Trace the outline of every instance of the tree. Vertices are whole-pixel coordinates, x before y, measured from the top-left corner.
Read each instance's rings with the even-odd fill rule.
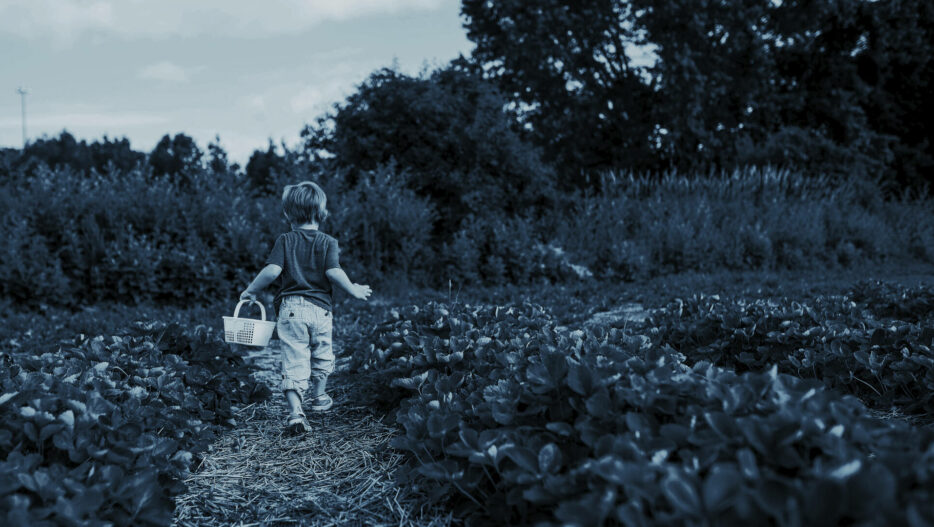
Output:
[[[185,134],[180,133],[171,138],[165,134],[150,154],[149,163],[153,170],[153,174],[157,176],[181,174],[186,167],[192,167],[200,165],[203,154],[193,139]]]
[[[78,141],[68,131],[62,131],[58,137],[49,138],[43,137],[29,143],[18,157],[14,165],[30,174],[36,164],[43,164],[50,167],[69,167],[78,172],[87,173],[92,170],[102,173],[108,170],[113,169],[126,172],[132,169],[145,158],[144,154],[133,150],[128,139],[124,138],[111,140],[106,136],[101,140],[88,143],[84,140]]]
[[[303,130],[305,152],[311,163],[332,166],[331,172],[340,172],[349,186],[353,186],[363,173],[390,166],[406,178],[405,185],[431,200],[440,214],[439,233],[452,232],[469,213],[481,214],[530,212],[547,194],[553,179],[552,170],[541,161],[539,151],[524,141],[514,129],[512,117],[504,111],[505,98],[464,61],[460,59],[450,66],[418,77],[407,76],[391,69],[375,71],[336,111]]]
[[[235,171],[239,168],[237,165],[231,166],[228,160],[228,155],[227,153],[220,144],[220,137],[216,135],[213,142],[209,143],[208,148],[207,168],[214,173],[225,173],[231,169]]]
[[[934,4],[926,0],[891,0],[870,5],[872,19],[871,28],[859,36],[859,52],[855,57],[859,77],[867,88],[864,106],[868,123],[875,130],[898,138],[892,146],[895,168],[900,186],[918,188],[925,184],[934,185],[934,123],[929,116],[934,115],[934,100],[931,96],[931,88],[934,84]]]
[[[145,154],[132,149],[130,142],[127,138],[115,139],[111,140],[105,135],[102,140],[89,143],[88,148],[94,169],[99,172],[104,172],[112,168],[124,172],[130,171],[145,160]]]
[[[647,169],[652,160],[655,105],[658,94],[644,67],[635,65],[631,56],[635,46],[646,44],[643,35],[631,24],[634,14],[628,2],[608,0],[587,0],[579,2],[552,0],[529,2],[522,0],[463,0],[462,11],[469,37],[476,45],[473,58],[483,64],[487,75],[518,105],[517,115],[547,154],[549,160],[557,162],[565,174],[621,166]]]
[[[286,155],[279,155],[274,144],[270,139],[267,151],[255,150],[249,159],[245,169],[247,180],[252,188],[262,193],[271,194],[281,191],[277,182],[278,176],[286,172],[288,164],[286,160]]]
[[[915,181],[931,163],[930,126],[922,115],[929,114],[933,7],[922,0],[782,0],[590,0],[580,1],[464,0],[462,10],[470,38],[478,45],[473,58],[523,110],[518,113],[528,124],[531,137],[557,160],[566,174],[603,168],[708,170],[746,164],[785,164],[842,174],[875,173],[894,167]],[[631,65],[636,49],[651,52],[657,60],[638,68]]]

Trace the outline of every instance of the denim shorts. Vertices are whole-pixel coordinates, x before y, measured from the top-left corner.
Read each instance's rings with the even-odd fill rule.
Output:
[[[316,389],[318,383],[324,383],[329,375],[334,371],[335,361],[332,345],[332,313],[301,296],[287,296],[282,299],[277,324],[277,330],[281,343],[282,391],[295,390],[302,399],[309,386],[309,381],[317,384],[312,386]]]

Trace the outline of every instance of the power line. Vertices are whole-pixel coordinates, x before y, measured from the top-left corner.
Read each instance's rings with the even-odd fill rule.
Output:
[[[29,92],[22,87],[18,87],[17,90],[21,97],[22,128],[22,136],[23,148],[25,149],[27,141],[26,120],[26,95]]]

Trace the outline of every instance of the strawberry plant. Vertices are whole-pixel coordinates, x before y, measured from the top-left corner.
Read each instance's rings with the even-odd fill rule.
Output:
[[[839,391],[856,395],[871,406],[886,409],[894,405],[902,410],[931,416],[934,412],[934,292],[929,288],[902,288],[863,283],[847,294],[819,296],[801,301],[786,298],[749,300],[742,298],[697,295],[690,299],[673,302],[654,316],[649,324],[658,330],[653,338],[661,344],[667,344],[686,355],[689,363],[707,361],[739,371],[763,371],[775,365],[783,372],[819,380]]]
[[[686,356],[654,337],[613,328],[586,333],[559,329],[544,309],[530,304],[508,308],[431,305],[395,311],[392,319],[374,329],[372,347],[356,353],[354,365],[359,373],[371,376],[374,397],[397,408],[396,418],[403,431],[393,444],[411,455],[409,478],[483,521],[549,525],[642,525],[802,523],[930,524],[934,519],[929,503],[934,499],[934,432],[900,422],[874,419],[856,398],[836,393],[820,382],[782,374],[777,367],[740,373]]]
[[[0,351],[0,512],[0,521],[5,525],[165,525],[171,521],[173,506],[169,498],[182,490],[181,478],[220,427],[234,424],[232,406],[267,397],[268,389],[254,381],[241,357],[235,355],[208,330],[189,331],[173,325],[138,325],[130,334],[112,337],[76,338],[70,343],[38,353],[6,349]]]

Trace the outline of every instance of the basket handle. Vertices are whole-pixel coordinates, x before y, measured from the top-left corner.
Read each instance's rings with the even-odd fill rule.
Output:
[[[255,300],[241,300],[236,306],[233,316],[234,318],[238,318],[238,315],[242,305],[246,303],[251,303],[256,304],[260,307],[261,313],[261,320],[266,321],[266,314],[264,305],[262,303]]]

